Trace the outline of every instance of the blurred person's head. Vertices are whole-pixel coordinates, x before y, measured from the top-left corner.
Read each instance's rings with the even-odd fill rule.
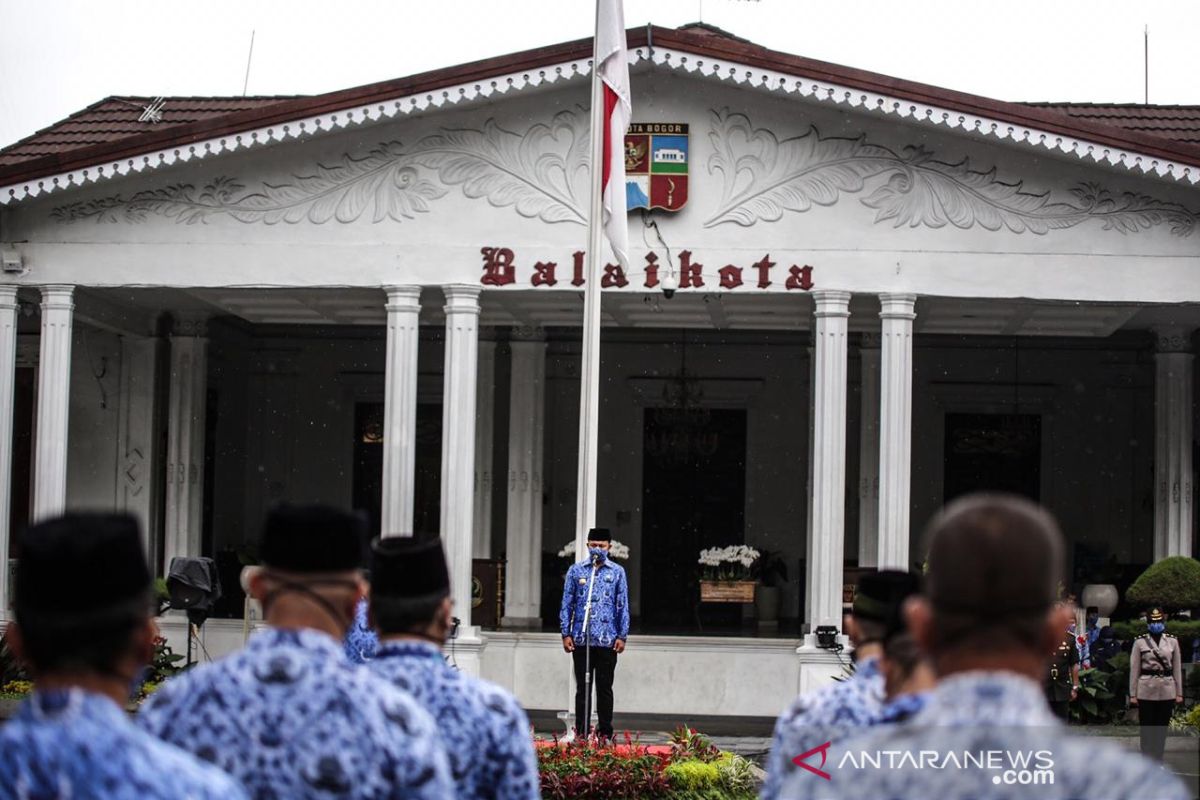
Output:
[[[913,635],[906,630],[901,630],[885,640],[880,661],[881,671],[885,680],[885,691],[887,699],[891,700],[903,695],[924,692],[932,689],[936,682],[936,674],[932,663],[920,647]]]
[[[879,655],[888,636],[903,625],[902,608],[905,600],[919,591],[919,578],[911,573],[895,570],[882,570],[862,575],[859,579],[850,613],[843,619],[843,627],[856,649],[858,657]]]
[[[372,591],[370,601],[370,619],[382,639],[417,638],[443,645],[453,629],[453,606],[448,568],[440,538],[423,538],[392,536],[373,540],[371,544]]]
[[[283,505],[271,509],[265,520],[259,546],[260,566],[245,568],[242,576],[243,588],[262,605],[265,621],[275,627],[319,630],[341,640],[353,621],[356,604],[366,594],[367,584],[362,575],[367,524],[361,516],[322,505]]]
[[[917,643],[929,654],[940,674],[977,669],[1012,671],[1040,680],[1046,658],[1059,645],[1073,612],[1072,607],[1055,602],[1057,584],[1063,571],[1063,542],[1056,522],[1048,512],[1026,499],[1006,494],[972,494],[954,501],[932,520],[926,534],[929,554],[924,596],[908,605],[907,620]]]
[[[1099,611],[1097,606],[1088,606],[1086,610],[1086,619],[1088,627],[1093,627],[1097,625],[1099,620]]]
[[[15,618],[6,634],[15,655],[27,664],[40,689],[80,686],[107,694],[119,702],[128,699],[128,688],[152,656],[157,632],[151,614],[152,580],[143,548],[138,522],[128,514],[74,513],[44,521],[29,528],[23,535],[15,579],[13,610]]]

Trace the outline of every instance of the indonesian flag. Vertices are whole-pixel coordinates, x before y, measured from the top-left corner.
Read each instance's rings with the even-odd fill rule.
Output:
[[[597,24],[594,59],[602,85],[603,101],[603,114],[601,120],[603,139],[601,186],[605,233],[618,260],[624,269],[628,270],[628,232],[624,151],[624,137],[630,122],[632,111],[622,0],[597,0]]]

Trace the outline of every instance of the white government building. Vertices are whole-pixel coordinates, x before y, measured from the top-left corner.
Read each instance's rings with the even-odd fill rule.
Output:
[[[689,202],[679,213],[630,214],[631,274],[611,268],[604,282],[598,521],[627,546],[634,634],[616,679],[617,712],[775,716],[794,694],[840,671],[838,656],[817,646],[815,627],[840,624],[844,585],[862,567],[921,564],[920,527],[949,498],[976,488],[1009,488],[1045,502],[1063,521],[1076,584],[1105,564],[1131,575],[1161,556],[1195,552],[1193,338],[1200,321],[1200,110],[1149,106],[1031,105],[996,101],[767,50],[704,25],[629,31],[635,122],[690,125]],[[582,40],[310,98],[164,98],[155,123],[151,98],[109,98],[0,152],[0,564],[17,555],[9,538],[27,522],[70,508],[127,509],[142,518],[158,569],[176,555],[212,555],[228,568],[253,543],[264,511],[277,501],[321,501],[367,509],[383,532],[439,531],[447,546],[463,634],[455,645],[458,664],[509,687],[533,711],[565,708],[570,671],[555,628],[563,547],[574,535],[582,294],[577,274],[585,238],[590,40]],[[754,624],[754,607],[697,605],[698,550],[742,542],[781,553],[788,570],[776,626]],[[470,624],[472,558],[505,560],[503,621],[495,630]],[[242,643],[242,619],[211,619],[201,631],[213,657]],[[669,271],[681,282],[671,299],[658,284]]]

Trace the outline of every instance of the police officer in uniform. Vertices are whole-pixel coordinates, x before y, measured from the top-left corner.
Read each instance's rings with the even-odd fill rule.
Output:
[[[1130,705],[1138,707],[1141,751],[1144,755],[1162,761],[1169,722],[1174,706],[1183,702],[1183,689],[1181,667],[1181,650],[1177,638],[1165,632],[1166,615],[1156,607],[1147,614],[1148,632],[1134,640],[1131,656],[1130,681]]]
[[[1064,721],[1069,721],[1069,704],[1076,699],[1079,687],[1079,655],[1074,636],[1068,630],[1051,655],[1047,670],[1044,686],[1047,701],[1055,715]]]

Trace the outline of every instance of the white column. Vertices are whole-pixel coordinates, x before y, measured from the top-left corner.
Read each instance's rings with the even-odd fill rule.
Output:
[[[170,361],[167,421],[167,448],[164,551],[162,565],[164,572],[169,569],[171,560],[178,556],[196,557],[201,555],[201,546],[204,484],[205,430],[207,383],[207,351],[206,324],[203,318],[180,314],[169,339]]]
[[[511,345],[512,355],[509,426],[507,523],[506,530],[507,553],[504,625],[518,627],[540,625],[541,613],[542,488],[544,426],[546,345],[540,330],[515,331]]]
[[[495,401],[495,363],[496,341],[489,339],[480,339],[477,386],[473,541],[473,558],[491,558],[491,551],[493,475]]]
[[[387,328],[381,512],[381,536],[413,535],[415,492],[415,454],[417,407],[420,286],[390,286],[385,288],[387,296]]]
[[[879,487],[879,546],[877,564],[879,568],[906,570],[910,567],[911,445],[912,411],[913,329],[915,294],[881,294],[881,342]]]
[[[478,638],[471,625],[472,574],[471,561],[473,510],[472,505],[474,474],[478,327],[481,287],[466,285],[444,286],[446,323],[443,410],[443,433],[441,491],[441,533],[450,568],[452,595],[466,638]]]
[[[863,334],[859,351],[861,367],[860,398],[859,483],[858,487],[859,515],[858,567],[876,567],[878,562],[879,522],[879,472],[880,338],[877,333]]]
[[[159,466],[156,462],[158,436],[155,377],[161,341],[157,338],[126,335],[121,338],[120,413],[118,428],[118,467],[117,508],[136,516],[141,526],[145,550],[152,564],[158,563],[158,553],[151,551],[157,541],[154,531],[158,524],[158,499],[155,489]]]
[[[34,482],[31,514],[33,522],[64,512],[66,499],[68,420],[73,316],[73,285],[42,286],[42,317],[37,394],[36,427],[34,446]]]
[[[0,621],[7,619],[9,539],[10,535],[13,429],[18,304],[17,299],[17,286],[0,286]]]
[[[841,626],[842,606],[846,445],[847,345],[850,292],[839,290],[814,290],[815,313],[813,385],[812,494],[812,521],[808,563],[806,613],[812,639],[818,626]]]
[[[1191,331],[1183,328],[1165,328],[1157,330],[1155,402],[1155,502],[1154,555],[1155,561],[1168,556],[1191,556],[1194,510],[1192,449],[1193,435],[1193,383],[1194,357],[1191,351]]]

